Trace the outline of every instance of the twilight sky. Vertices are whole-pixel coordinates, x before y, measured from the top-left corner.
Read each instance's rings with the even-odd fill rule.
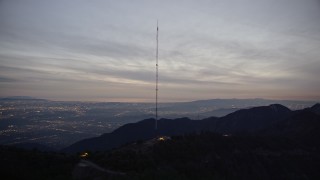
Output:
[[[155,96],[155,75],[156,23],[159,19],[159,90],[160,102],[221,98],[256,98],[289,99],[320,100],[320,0],[0,0],[0,96],[29,96],[59,100],[116,101],[143,101],[152,102]]]

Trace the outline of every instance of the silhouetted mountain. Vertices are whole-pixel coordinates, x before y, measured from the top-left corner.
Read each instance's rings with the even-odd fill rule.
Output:
[[[256,132],[282,120],[291,112],[289,109],[281,105],[271,105],[269,106],[255,107],[255,108],[240,110],[221,118],[213,117],[198,121],[194,121],[187,118],[182,118],[173,120],[167,119],[162,119],[158,121],[158,128],[157,133],[154,129],[154,119],[148,119],[135,123],[125,125],[111,133],[104,134],[99,137],[82,140],[64,149],[65,152],[77,152],[89,150],[94,151],[111,149],[127,143],[139,140],[143,140],[150,139],[158,135],[163,135],[167,136],[178,135],[195,132],[208,131],[231,134],[234,133],[249,133]]]
[[[223,136],[219,134],[207,132],[203,132],[179,136],[174,136],[170,139],[165,141],[156,141],[152,144],[148,141],[129,144],[108,152],[99,152],[93,153],[89,159],[104,168],[124,173],[127,175],[118,179],[138,179],[182,179],[186,180],[203,179],[233,180],[258,179],[262,180],[277,179],[320,179],[320,173],[319,169],[320,163],[319,148],[312,145],[306,146],[290,139],[279,137],[239,136]]]
[[[266,106],[256,107],[249,109],[245,109],[237,111],[221,118],[217,121],[215,132],[225,133],[229,133],[256,132],[267,127],[284,119],[291,111],[287,107],[277,104],[272,104],[274,105]]]
[[[117,129],[111,133],[104,134],[99,137],[86,139],[78,142],[64,149],[65,152],[76,152],[88,150],[105,150],[114,148],[127,143],[139,140],[145,140],[153,138],[158,135],[165,135],[169,136],[183,134],[192,132],[196,131],[200,131],[204,129],[201,121],[194,121],[187,118],[181,118],[173,120],[167,119],[162,119],[158,120],[158,128],[156,133],[155,128],[155,119],[148,119],[135,123],[127,124]]]
[[[318,103],[316,104],[310,108],[311,111],[319,115],[320,115],[320,104]]]
[[[288,118],[267,128],[260,133],[268,135],[270,136],[285,137],[306,143],[311,143],[318,146],[320,143],[318,140],[320,137],[320,115],[317,114],[309,109],[304,109],[306,110],[301,110],[293,112]]]
[[[13,146],[24,149],[29,150],[36,150],[44,152],[53,152],[57,151],[57,150],[42,144],[34,143],[21,143],[19,144],[15,144],[11,146]]]
[[[76,156],[70,156],[65,154],[49,152],[42,152],[35,150],[27,150],[11,146],[6,146],[0,145],[0,158],[1,162],[0,165],[1,179],[15,180],[28,179],[32,180],[49,179],[53,180],[72,179],[72,170],[77,161]]]

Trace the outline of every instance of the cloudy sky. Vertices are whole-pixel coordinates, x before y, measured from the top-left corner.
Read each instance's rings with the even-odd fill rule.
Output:
[[[174,101],[185,101],[218,98],[258,98],[320,100],[320,0],[314,0],[0,0],[0,96],[29,96],[59,100],[116,101],[140,101],[152,102],[155,96],[155,73],[156,23],[159,19],[159,38],[159,96],[161,102]]]

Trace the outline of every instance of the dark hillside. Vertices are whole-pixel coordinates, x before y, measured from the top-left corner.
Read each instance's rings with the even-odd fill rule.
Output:
[[[270,136],[281,137],[285,137],[300,141],[304,143],[310,143],[314,145],[320,146],[320,141],[316,140],[320,138],[320,116],[313,112],[308,109],[304,110],[296,111],[295,112],[291,114],[292,115],[284,120],[284,121],[277,123],[261,132],[261,134],[272,135]]]
[[[316,104],[310,108],[311,111],[319,115],[320,115],[320,104],[318,103]]]
[[[318,167],[320,167],[320,161],[319,148],[312,146],[303,146],[297,142],[283,138],[244,136],[231,136],[227,137],[212,133],[201,133],[182,136],[175,136],[170,140],[157,142],[153,145],[147,142],[141,142],[130,144],[109,152],[99,152],[95,153],[90,157],[91,161],[95,162],[105,168],[126,173],[128,178],[121,177],[121,179],[217,179],[259,179],[263,180],[276,179],[320,179],[320,173]]]
[[[159,135],[164,135],[168,136],[177,135],[194,132],[199,132],[208,127],[210,127],[206,125],[211,123],[209,121],[205,124],[194,121],[187,118],[180,118],[175,120],[167,119],[162,119],[158,120],[158,130],[159,131],[155,132],[155,119],[148,119],[135,123],[127,124],[119,128],[113,132],[104,134],[100,137],[83,140],[72,145],[64,150],[66,152],[79,152],[88,150],[92,151],[101,150],[106,150],[121,146],[121,145],[139,140],[145,140],[153,138]],[[213,122],[213,119],[209,120]]]
[[[28,179],[35,179],[39,180],[46,179],[57,180],[72,179],[72,171],[74,166],[77,162],[77,159],[73,156],[58,153],[54,153],[40,152],[36,150],[26,150],[14,147],[8,146],[0,146],[0,158],[1,162],[0,165],[1,179],[15,180]]]
[[[154,119],[149,119],[138,122],[137,123],[127,124],[119,128],[113,132],[104,134],[100,137],[92,138],[80,141],[70,146],[63,150],[65,152],[79,152],[88,150],[93,151],[102,150],[106,150],[114,148],[124,144],[139,140],[144,140],[152,138],[158,135],[172,136],[173,135],[182,135],[188,133],[207,131],[229,134],[238,133],[250,133],[257,132],[274,124],[285,119],[291,112],[289,109],[281,105],[272,105],[268,106],[256,107],[255,108],[240,110],[221,118],[214,117],[201,120],[191,120],[187,118],[181,118],[172,120],[168,119],[162,119],[158,121],[158,129],[155,133],[154,126]]]
[[[245,109],[237,111],[221,118],[219,120],[214,131],[214,132],[227,133],[256,132],[282,120],[288,116],[292,112],[287,107],[277,104],[273,104],[275,105],[256,107],[249,109]]]

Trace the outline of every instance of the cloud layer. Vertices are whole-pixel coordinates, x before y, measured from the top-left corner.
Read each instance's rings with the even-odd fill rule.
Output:
[[[153,101],[155,77],[155,46],[156,20],[160,21],[159,51],[160,71],[160,101],[183,101],[216,98],[251,98],[300,99],[320,100],[320,25],[320,2],[316,0],[271,0],[245,0],[215,1],[203,0],[170,1],[144,0],[132,1],[126,0],[114,1],[95,0],[91,1],[79,0],[65,1],[61,0],[51,1],[36,0],[16,1],[5,0],[0,2],[0,96],[25,95],[61,100],[118,101]]]

